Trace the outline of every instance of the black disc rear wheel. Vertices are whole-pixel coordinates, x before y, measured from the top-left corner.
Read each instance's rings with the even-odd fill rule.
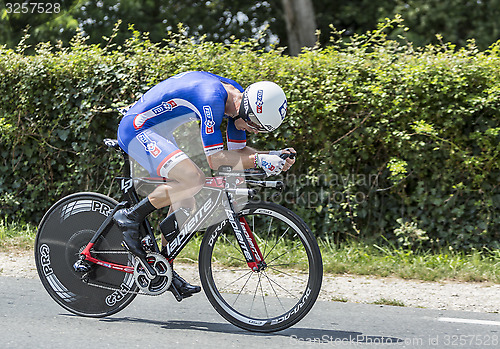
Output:
[[[82,281],[84,273],[74,271],[73,264],[78,261],[80,254],[98,229],[117,204],[115,200],[97,193],[77,193],[64,198],[52,206],[42,219],[37,234],[35,245],[35,259],[38,273],[43,285],[51,297],[64,308],[71,312],[82,316],[99,317],[111,315],[125,308],[136,296],[137,287],[131,274],[91,264],[91,270],[85,276],[89,283]],[[121,246],[122,234],[115,225],[109,231],[98,239],[93,248],[93,256],[104,261],[118,264],[132,266],[134,261]]]

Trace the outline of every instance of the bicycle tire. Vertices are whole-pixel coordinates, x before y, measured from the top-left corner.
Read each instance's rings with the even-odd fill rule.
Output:
[[[303,220],[285,207],[272,203],[248,203],[239,215],[247,220],[267,264],[267,268],[260,272],[253,272],[247,265],[230,224],[226,221],[208,228],[203,239],[199,255],[199,264],[200,278],[205,292],[210,302],[219,314],[231,323],[246,330],[258,332],[271,332],[283,330],[297,323],[311,310],[320,292],[323,271],[321,254],[314,236]],[[285,285],[282,278],[294,278],[292,287]],[[227,271],[223,277],[216,271]],[[230,268],[230,280],[226,278]]]
[[[128,292],[138,290],[132,275],[93,264],[88,275],[90,283],[94,282],[121,289],[121,291],[115,291],[91,285],[82,281],[83,274],[74,270],[73,265],[79,258],[81,252],[109,214],[118,203],[114,200],[101,194],[84,192],[73,194],[63,198],[53,205],[43,217],[38,229],[35,244],[35,258],[37,271],[43,286],[49,294],[60,306],[77,315],[89,317],[104,317],[114,314],[123,309],[135,298],[136,294]],[[113,263],[132,266],[132,257],[121,248],[122,234],[115,225],[110,230],[96,241],[93,250],[98,251],[108,251],[108,253],[95,252],[96,258]]]

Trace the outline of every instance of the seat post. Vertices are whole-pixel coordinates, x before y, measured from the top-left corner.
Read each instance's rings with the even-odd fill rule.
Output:
[[[118,151],[119,151],[122,156],[124,164],[124,166],[122,174],[124,178],[131,178],[132,176],[131,162],[129,156],[119,145],[118,141],[115,139],[106,138],[104,141],[105,145]]]
[[[125,151],[121,150],[124,162],[123,173],[123,177],[133,178],[132,177],[132,163],[130,160],[129,156]]]

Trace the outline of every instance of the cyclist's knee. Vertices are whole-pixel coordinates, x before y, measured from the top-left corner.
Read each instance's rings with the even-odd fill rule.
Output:
[[[170,173],[171,177],[170,178],[175,180],[182,184],[183,188],[193,195],[201,190],[205,183],[205,175],[195,164],[188,160],[186,160],[173,168]]]
[[[193,195],[200,191],[203,187],[205,183],[205,176],[203,172],[198,168],[196,167],[197,168],[192,168],[187,171],[186,170],[185,176],[183,180],[184,185],[191,191],[193,192]]]

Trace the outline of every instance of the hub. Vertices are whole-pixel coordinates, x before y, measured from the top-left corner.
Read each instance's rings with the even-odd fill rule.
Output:
[[[257,273],[264,271],[267,267],[267,264],[263,261],[259,263],[258,262],[257,267],[255,267],[254,266],[253,271]]]

